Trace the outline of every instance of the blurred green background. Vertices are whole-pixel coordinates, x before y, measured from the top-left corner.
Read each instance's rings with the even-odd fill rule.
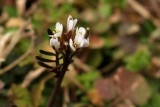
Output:
[[[47,32],[47,28],[51,28],[53,30],[57,21],[62,23],[65,27],[69,15],[72,15],[73,17],[78,19],[78,27],[82,26],[86,28],[90,27],[90,47],[81,50],[79,54],[74,59],[73,65],[71,64],[63,82],[62,87],[58,95],[55,107],[160,107],[160,11],[160,0],[79,0],[0,0],[0,107],[45,107],[50,96],[55,82],[54,74],[43,68],[38,65],[35,56],[39,54],[39,49],[42,49],[54,52],[49,45],[49,38]]]

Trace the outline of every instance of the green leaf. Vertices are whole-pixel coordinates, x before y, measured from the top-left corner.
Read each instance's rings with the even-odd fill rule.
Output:
[[[96,24],[96,26],[93,26],[93,30],[94,30],[99,33],[103,33],[107,31],[110,27],[111,25],[105,20],[103,21],[101,21]]]
[[[80,75],[77,76],[77,79],[83,84],[86,89],[90,90],[93,86],[93,81],[98,78],[100,77],[100,75],[99,71],[90,71],[90,72]]]
[[[98,67],[102,61],[102,57],[101,52],[96,50],[92,50],[92,51],[88,59],[88,62],[87,63],[93,67]]]
[[[122,7],[122,8],[126,6],[127,4],[127,0],[117,0],[113,2],[113,0],[105,0],[105,3],[107,3],[114,6],[118,7]]]
[[[105,39],[104,37],[105,43],[105,47],[107,48],[111,48],[117,46],[118,42],[117,38],[109,35],[105,35]]]
[[[17,17],[17,12],[15,7],[7,6],[4,7],[4,12],[7,12],[8,13],[10,17]]]
[[[39,19],[35,16],[37,15],[35,15],[32,20],[32,23],[35,28],[39,30],[39,29],[43,29],[40,27],[42,27],[41,22],[40,20],[42,19]]]
[[[8,27],[10,28],[6,28],[3,33],[5,34],[6,33],[10,32],[14,32],[18,30],[18,27]]]
[[[17,51],[18,53],[18,51],[21,52],[26,52],[31,43],[30,40],[26,39],[23,41],[21,41],[17,44],[19,45]]]
[[[6,90],[2,90],[1,88],[0,93],[0,107],[7,107],[8,103],[7,92]]]
[[[111,10],[111,5],[107,4],[105,4],[101,6],[99,10],[100,15],[104,18],[106,18],[111,15],[112,9]]]
[[[148,103],[140,107],[160,107],[160,94],[156,93],[154,93],[152,97]]]
[[[14,96],[13,103],[18,107],[32,107],[32,102],[30,96],[30,95],[27,89],[22,88],[21,86],[15,85],[13,87],[12,85],[11,91],[11,95]]]
[[[124,61],[125,61],[126,65],[126,67],[129,71],[138,72],[140,70],[145,69],[149,69],[150,67],[151,53],[146,49],[142,47],[140,47],[134,54],[126,57]]]
[[[63,4],[63,7],[61,8],[63,12],[70,12],[73,8],[73,6],[71,4],[67,3]]]

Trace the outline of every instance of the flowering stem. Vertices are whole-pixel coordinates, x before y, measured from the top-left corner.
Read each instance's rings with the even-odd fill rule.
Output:
[[[56,50],[56,66],[59,65],[59,59],[58,58],[59,54]]]
[[[69,54],[70,53],[66,53],[66,55],[64,59],[64,63],[62,69],[60,71],[60,76],[59,74],[58,78],[56,82],[53,90],[49,101],[47,107],[53,107],[54,103],[55,103],[56,97],[60,88],[62,81],[67,70],[70,63]]]

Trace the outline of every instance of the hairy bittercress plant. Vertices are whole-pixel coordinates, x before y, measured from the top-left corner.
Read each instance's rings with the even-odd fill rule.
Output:
[[[90,43],[89,42],[89,28],[85,29],[84,27],[80,27],[75,29],[76,24],[78,21],[77,19],[73,19],[71,15],[70,14],[67,20],[67,31],[65,32],[64,33],[63,26],[61,23],[57,22],[54,30],[53,31],[49,29],[48,30],[48,34],[50,38],[50,45],[55,51],[55,53],[49,52],[42,50],[40,50],[40,53],[45,55],[54,56],[56,60],[46,59],[39,56],[35,56],[38,61],[39,65],[40,65],[48,69],[52,72],[56,73],[57,81],[56,81],[54,89],[47,107],[52,107],[55,101],[56,96],[59,89],[62,81],[65,74],[68,69],[69,64],[73,62],[72,58],[80,49],[84,47],[88,47]],[[56,66],[54,67],[51,66],[46,64],[45,62],[52,62],[56,63]],[[60,60],[61,59],[63,59],[63,63],[61,65]]]

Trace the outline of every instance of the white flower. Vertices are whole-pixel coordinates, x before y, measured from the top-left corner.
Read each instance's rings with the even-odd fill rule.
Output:
[[[69,41],[70,48],[74,51],[77,49],[74,47],[74,45],[73,40],[71,38]]]
[[[83,46],[84,47],[88,47],[90,45],[89,40],[89,36],[86,40],[86,38],[83,38],[84,43]]]
[[[84,47],[88,47],[89,45],[89,38],[86,39],[84,36],[85,36],[86,30],[82,27],[78,28],[76,30],[76,35],[74,39],[74,42],[71,38],[69,41],[69,44],[72,50],[74,51],[78,48]]]
[[[73,20],[72,16],[70,14],[67,21],[67,29],[68,31],[73,30],[78,20],[76,19]]]
[[[50,45],[55,47],[56,50],[58,50],[60,46],[60,41],[59,43],[58,38],[51,38],[50,41]]]
[[[82,36],[76,36],[74,40],[74,42],[71,38],[69,41],[70,48],[74,51],[78,48],[81,48],[82,47],[84,43],[83,38]]]
[[[48,35],[53,38],[61,37],[63,30],[63,25],[58,22],[57,21],[55,30],[54,35]]]
[[[77,48],[79,48],[83,46],[84,42],[83,39],[84,41],[84,37],[80,35],[76,35],[74,40],[74,44],[75,44]]]
[[[84,37],[85,33],[86,33],[86,29],[82,27],[78,28],[78,26],[76,30],[76,35],[80,35]]]

